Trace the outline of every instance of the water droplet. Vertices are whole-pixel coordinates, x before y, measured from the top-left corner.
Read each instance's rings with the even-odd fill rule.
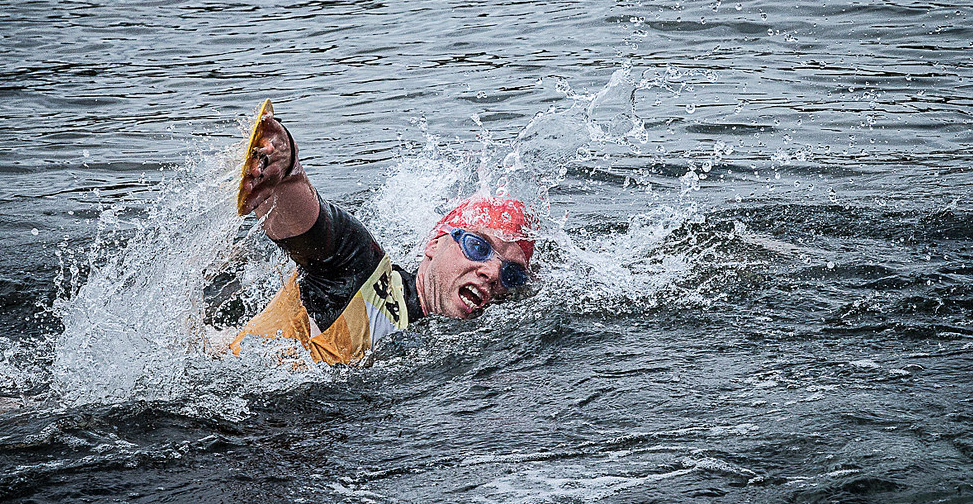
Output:
[[[88,158],[90,157],[90,152],[86,149],[85,148],[82,152],[83,157]]]
[[[685,108],[687,113],[689,114],[693,114],[696,110],[696,104],[692,103],[688,104],[687,104]]]
[[[32,228],[30,232],[31,232],[32,235],[36,236],[39,234],[39,230],[36,228]]]
[[[767,20],[768,18],[768,17],[767,13],[761,11],[760,16],[762,20]]]
[[[737,3],[735,6],[735,9],[738,11],[742,10],[743,7],[741,3]]]
[[[826,265],[828,269],[834,269],[835,267],[835,263],[830,261]]]

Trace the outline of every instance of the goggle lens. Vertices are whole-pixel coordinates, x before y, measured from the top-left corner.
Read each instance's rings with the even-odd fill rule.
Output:
[[[467,233],[461,237],[460,243],[463,250],[468,259],[479,262],[483,262],[489,260],[493,254],[493,249],[489,242],[473,234]]]
[[[520,266],[514,263],[505,262],[502,266],[500,272],[500,280],[502,285],[508,289],[512,289],[520,287],[526,284],[528,280],[527,272]]]

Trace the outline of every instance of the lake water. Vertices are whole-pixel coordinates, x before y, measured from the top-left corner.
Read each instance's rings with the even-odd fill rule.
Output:
[[[213,2],[19,2],[3,9],[0,61],[0,231],[3,235],[0,283],[0,499],[18,502],[973,502],[973,6],[910,1],[706,2],[320,2],[259,6]],[[379,346],[365,368],[279,362],[272,350],[255,344],[240,358],[209,355],[201,341],[234,327],[265,303],[290,267],[251,218],[236,218],[232,203],[244,129],[258,103],[269,96],[300,146],[302,161],[321,193],[362,217],[398,263],[411,267],[427,229],[456,199],[477,189],[512,194],[534,205],[543,215],[536,289],[467,323],[429,317]]]

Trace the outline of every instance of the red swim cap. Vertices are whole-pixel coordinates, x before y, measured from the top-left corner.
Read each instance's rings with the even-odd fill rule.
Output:
[[[470,230],[481,229],[488,229],[495,232],[496,236],[505,241],[515,241],[523,252],[528,266],[534,250],[534,241],[531,236],[537,227],[537,219],[525,206],[521,201],[510,199],[503,199],[494,197],[472,196],[462,202],[440,220],[436,227],[437,231],[436,237],[444,235],[445,231],[439,228],[444,224],[453,227],[458,227]]]

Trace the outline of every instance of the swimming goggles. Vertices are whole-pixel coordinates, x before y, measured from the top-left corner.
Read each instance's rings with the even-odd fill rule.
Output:
[[[481,262],[489,261],[493,256],[495,251],[489,241],[478,235],[459,228],[448,228],[449,234],[459,245],[466,258],[472,261]],[[525,285],[529,279],[528,274],[523,265],[504,259],[498,254],[496,255],[501,258],[500,282],[506,289],[511,290]]]

